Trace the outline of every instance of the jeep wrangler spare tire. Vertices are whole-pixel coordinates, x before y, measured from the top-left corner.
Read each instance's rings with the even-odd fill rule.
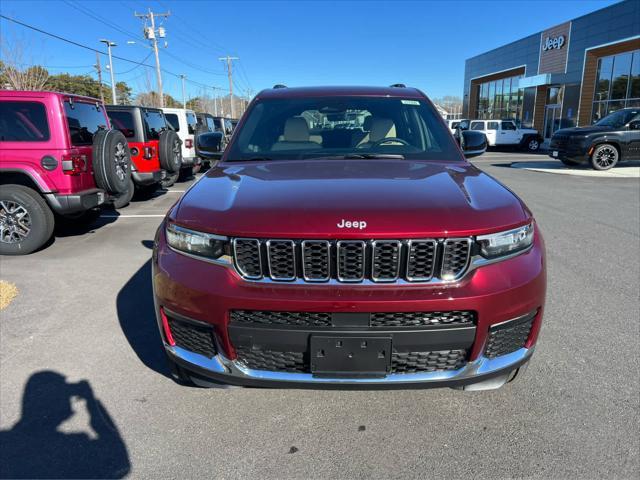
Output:
[[[181,141],[176,132],[172,130],[166,130],[161,133],[159,139],[159,158],[161,166],[164,169],[169,173],[174,173],[179,172],[182,165],[182,154]]]
[[[100,130],[94,135],[93,150],[93,167],[95,180],[98,187],[112,194],[119,194],[127,191],[131,174],[131,162],[130,153],[127,140],[119,130]]]
[[[23,255],[31,253],[45,244],[52,235],[54,227],[54,218],[53,213],[39,193],[32,189],[21,185],[0,185],[0,255]]]

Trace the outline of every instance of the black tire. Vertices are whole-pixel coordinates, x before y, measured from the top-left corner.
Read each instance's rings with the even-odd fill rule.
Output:
[[[161,187],[167,189],[175,184],[178,179],[179,175],[179,173],[176,173],[172,174],[167,174],[167,175],[160,183]]]
[[[614,167],[618,163],[620,156],[618,149],[612,144],[605,143],[597,146],[590,157],[590,162],[593,169],[601,171],[608,170]]]
[[[523,143],[524,150],[525,149],[530,152],[535,152],[539,150],[540,146],[540,142],[538,138],[534,137],[526,137]]]
[[[0,185],[0,255],[25,255],[33,252],[44,245],[52,236],[55,221],[53,213],[39,193],[33,189],[20,185],[10,185]]]
[[[120,209],[126,207],[130,202],[133,197],[135,191],[135,187],[132,179],[129,179],[129,185],[128,189],[124,192],[115,196],[114,197],[112,204],[115,209]]]
[[[131,163],[130,152],[127,141],[123,134],[117,130],[100,130],[94,135],[93,150],[93,168],[96,185],[111,194],[120,194],[126,191],[131,177]]]
[[[166,130],[161,133],[159,139],[159,158],[161,167],[169,173],[178,173],[182,165],[182,143],[176,132],[172,130]]]

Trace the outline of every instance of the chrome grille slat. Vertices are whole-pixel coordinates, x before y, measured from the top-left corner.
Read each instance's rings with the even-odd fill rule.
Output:
[[[400,274],[401,242],[396,240],[380,240],[372,242],[372,252],[371,277],[374,282],[392,282],[398,279]]]
[[[408,244],[406,278],[410,281],[428,281],[433,278],[435,267],[435,262],[437,247],[437,243],[435,240],[428,239],[424,240],[409,240]]]
[[[258,239],[237,238],[233,240],[234,257],[236,268],[243,277],[254,280],[262,278],[262,257],[260,249],[260,243]]]
[[[364,280],[365,272],[365,251],[366,245],[364,241],[354,241],[349,240],[345,241],[338,241],[336,245],[337,247],[337,277],[339,281],[346,282],[359,282]]]
[[[444,244],[441,273],[441,277],[446,280],[454,279],[461,275],[466,269],[469,262],[471,241],[467,238],[445,239]]]
[[[434,283],[458,281],[470,267],[472,238],[424,239],[401,240],[397,239],[369,240],[313,240],[234,238],[233,243],[234,264],[240,276],[248,280],[304,282],[361,283],[365,282],[380,283],[406,282],[411,283]]]
[[[329,281],[331,274],[330,266],[331,262],[331,243],[327,241],[306,240],[301,243],[302,255],[302,262],[303,276],[304,280],[311,282],[320,282]]]
[[[295,243],[291,240],[268,240],[266,243],[268,263],[270,277],[275,280],[284,281],[288,281],[295,280],[296,276]]]

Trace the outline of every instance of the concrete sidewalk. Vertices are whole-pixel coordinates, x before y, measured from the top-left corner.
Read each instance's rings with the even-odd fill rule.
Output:
[[[640,178],[640,162],[624,162],[621,166],[617,166],[608,171],[598,171],[586,166],[567,167],[559,161],[548,160],[548,161],[514,162],[510,167],[515,168],[547,173],[592,177],[621,178]]]

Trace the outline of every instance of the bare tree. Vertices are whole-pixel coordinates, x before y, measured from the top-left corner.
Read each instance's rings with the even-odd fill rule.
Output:
[[[34,51],[22,40],[15,40],[11,42],[6,37],[2,37],[0,44],[0,53],[5,66],[4,75],[11,88],[17,90],[43,90],[49,77],[48,71],[41,66],[33,64],[33,61],[27,62],[25,52],[28,51]]]

